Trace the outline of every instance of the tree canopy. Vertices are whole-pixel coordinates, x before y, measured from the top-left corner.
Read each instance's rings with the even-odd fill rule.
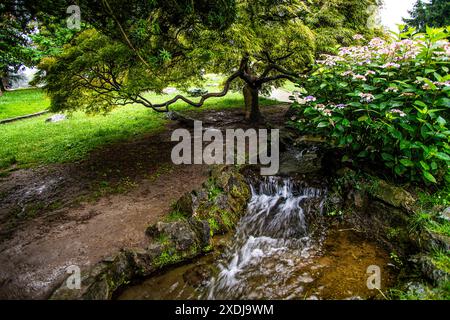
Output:
[[[279,0],[155,1],[136,0],[124,2],[116,0],[103,0],[94,5],[89,1],[80,1],[83,16],[90,28],[82,32],[58,55],[43,60],[40,66],[46,73],[46,88],[52,99],[52,110],[83,108],[89,111],[105,111],[115,106],[131,103],[139,103],[158,111],[167,111],[170,105],[179,99],[199,108],[207,98],[225,95],[234,80],[244,89],[244,95],[252,108],[249,117],[256,121],[259,117],[258,93],[287,79],[294,80],[307,71],[318,54],[332,52],[339,45],[350,45],[355,34],[370,34],[367,24],[370,14],[366,8],[376,4],[376,0]],[[149,90],[159,92],[167,86],[173,86],[183,89],[201,82],[204,70],[227,75],[223,92],[205,94],[199,102],[192,101],[181,95],[163,104],[154,104],[141,94]]]
[[[404,22],[424,33],[426,26],[431,27],[445,27],[450,25],[450,2],[447,0],[431,0],[431,2],[426,2],[422,0],[418,0],[415,4],[413,10],[410,11],[411,18],[407,19],[404,19]]]

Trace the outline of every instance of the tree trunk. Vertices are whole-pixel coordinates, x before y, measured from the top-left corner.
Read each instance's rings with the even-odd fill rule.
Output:
[[[252,123],[257,123],[261,121],[261,115],[259,107],[259,90],[250,86],[246,84],[243,89],[244,100],[245,106],[245,119]]]
[[[0,77],[0,96],[2,96],[5,91],[6,93],[6,88],[4,84],[4,78],[2,77]]]

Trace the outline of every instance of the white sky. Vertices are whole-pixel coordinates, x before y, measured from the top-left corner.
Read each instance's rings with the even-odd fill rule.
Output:
[[[411,10],[416,2],[416,0],[384,0],[384,7],[380,12],[382,23],[385,26],[390,30],[397,31],[396,24],[400,24],[404,22],[402,22],[402,18],[406,18],[409,17],[408,10]]]

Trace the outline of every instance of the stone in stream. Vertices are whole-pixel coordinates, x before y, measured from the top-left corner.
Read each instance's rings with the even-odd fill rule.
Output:
[[[310,148],[298,151],[291,149],[281,154],[280,158],[280,162],[279,175],[287,176],[295,174],[305,174],[320,171],[322,167],[322,156],[319,151],[315,148]]]
[[[213,271],[211,266],[206,264],[201,264],[203,265],[197,265],[193,267],[186,271],[183,275],[183,280],[190,285],[195,288],[196,288],[207,285],[212,275]]]

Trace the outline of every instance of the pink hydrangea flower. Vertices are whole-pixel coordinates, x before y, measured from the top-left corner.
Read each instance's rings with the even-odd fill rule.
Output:
[[[325,105],[323,104],[316,104],[318,105],[314,106],[315,109],[321,111],[325,109]]]
[[[384,91],[387,92],[398,92],[398,88],[394,87],[389,87]]]
[[[398,109],[393,109],[389,112],[396,114],[397,114],[401,117],[405,117],[406,115],[404,112]]]
[[[369,46],[372,47],[380,47],[384,45],[385,43],[386,42],[382,39],[378,37],[377,38],[373,38],[369,43]]]
[[[355,74],[350,70],[344,72],[340,75],[345,76],[353,75],[352,76]]]
[[[358,80],[366,81],[367,80],[365,76],[361,75],[355,75],[354,74],[353,79]]]
[[[396,63],[390,62],[388,63],[387,63],[381,66],[381,68],[385,69],[386,68],[400,68],[400,65]]]
[[[369,103],[373,101],[374,100],[374,96],[372,94],[368,93],[360,93],[359,96],[361,98],[361,102]]]
[[[332,111],[328,109],[324,109],[323,111],[322,109],[323,114],[327,116],[332,116]]]

